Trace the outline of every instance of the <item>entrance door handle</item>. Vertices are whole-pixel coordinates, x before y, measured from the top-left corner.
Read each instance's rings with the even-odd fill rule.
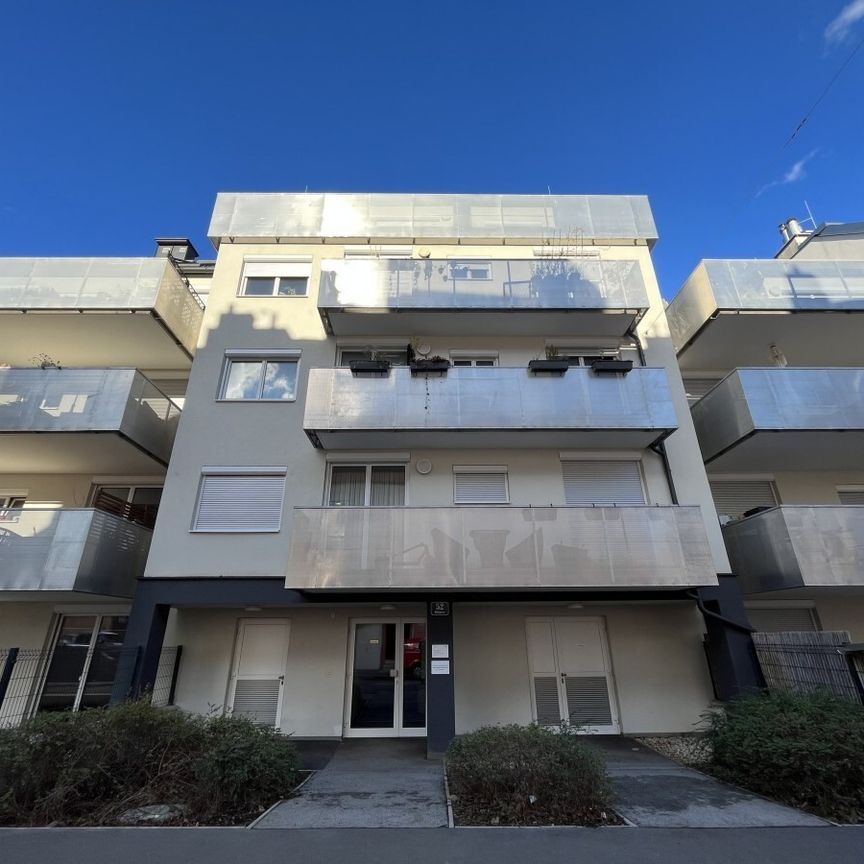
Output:
[[[398,676],[398,670],[392,668],[389,672],[390,677],[393,678],[397,678]]]

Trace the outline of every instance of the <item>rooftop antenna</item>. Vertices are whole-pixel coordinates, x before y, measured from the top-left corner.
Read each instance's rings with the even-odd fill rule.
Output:
[[[810,207],[806,199],[805,198],[804,204],[808,214],[808,218],[803,222],[809,222],[814,230],[816,229],[817,225],[814,217]]]
[[[547,184],[547,194],[551,196],[551,186]]]

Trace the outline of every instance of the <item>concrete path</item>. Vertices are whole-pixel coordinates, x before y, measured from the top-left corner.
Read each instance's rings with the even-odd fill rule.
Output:
[[[278,804],[253,826],[257,829],[304,828],[431,828],[447,826],[443,764],[427,760],[425,739],[366,739],[345,741],[338,745],[330,761],[303,786],[298,797]]]
[[[590,740],[604,751],[610,776],[617,796],[614,809],[637,826],[656,828],[728,828],[803,826],[824,826],[829,823],[807,813],[775,803],[691,769],[685,768],[632,739],[615,736],[599,736]]]
[[[244,828],[0,829],[0,860],[5,864],[92,864],[105,861],[121,861],[125,864],[352,864],[525,864],[529,862],[572,864],[861,864],[864,845],[864,827],[778,828],[709,830],[609,828],[592,829],[574,828],[469,828],[450,830],[248,830]]]

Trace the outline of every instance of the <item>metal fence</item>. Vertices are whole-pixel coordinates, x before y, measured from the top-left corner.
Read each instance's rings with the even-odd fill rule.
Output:
[[[0,728],[13,726],[41,711],[80,710],[109,704],[117,671],[122,669],[134,671],[139,663],[139,649],[126,649],[114,646],[96,646],[83,653],[66,656],[56,649],[50,651],[15,648],[0,649]],[[150,696],[152,704],[160,707],[172,704],[183,646],[162,648],[156,676]]]
[[[828,691],[839,697],[857,702],[864,702],[864,650],[858,650],[860,646],[853,646],[848,633],[844,631],[822,631],[818,632],[803,632],[753,633],[753,641],[768,690],[801,693]]]

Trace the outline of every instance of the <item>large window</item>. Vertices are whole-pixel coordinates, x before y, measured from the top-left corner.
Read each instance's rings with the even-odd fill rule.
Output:
[[[248,470],[213,468],[203,472],[192,530],[202,532],[242,532],[253,533],[276,532],[280,531],[286,474],[284,468]]]
[[[274,355],[269,357],[249,356],[238,355],[230,355],[226,360],[220,391],[220,398],[224,400],[247,401],[292,401],[296,399],[298,360],[297,355],[287,356]]]
[[[747,512],[758,508],[775,507],[778,503],[778,497],[774,482],[770,479],[733,479],[709,478],[710,488],[717,512],[721,523],[739,519]]]
[[[391,507],[404,506],[405,499],[406,474],[404,465],[395,465],[353,464],[351,465],[332,465],[330,469],[328,488],[326,498],[328,506],[387,506]]]
[[[570,460],[562,462],[562,470],[566,505],[614,505],[645,504],[645,496],[640,463],[636,461],[624,460]]]
[[[373,359],[386,360],[393,366],[406,366],[408,362],[407,353],[407,347],[385,347],[366,346],[362,347],[348,347],[339,349],[339,366],[348,367],[352,362]]]
[[[309,279],[311,272],[311,259],[305,260],[267,260],[245,261],[239,291],[240,296],[255,297],[307,297]]]

